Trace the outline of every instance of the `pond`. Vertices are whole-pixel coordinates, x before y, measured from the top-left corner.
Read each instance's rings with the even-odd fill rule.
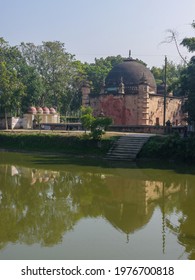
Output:
[[[4,260],[15,259],[40,259],[44,260],[51,259],[79,259],[99,259],[103,260],[122,259],[146,260],[195,259],[195,168],[183,165],[179,166],[172,163],[167,164],[161,163],[132,163],[122,164],[117,162],[112,164],[101,162],[94,159],[88,160],[81,158],[73,159],[63,156],[0,152],[0,259]]]

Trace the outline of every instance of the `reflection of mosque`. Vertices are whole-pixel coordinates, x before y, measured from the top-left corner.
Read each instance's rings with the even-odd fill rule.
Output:
[[[129,241],[129,235],[135,231],[143,227],[148,223],[152,216],[154,209],[158,204],[160,199],[160,205],[164,206],[163,205],[165,197],[168,197],[175,193],[180,192],[180,185],[176,185],[172,184],[168,187],[165,187],[162,181],[158,181],[140,180],[133,178],[129,182],[129,179],[122,179],[120,186],[119,186],[114,177],[110,177],[107,182],[110,193],[108,200],[104,204],[104,214],[106,218],[114,227],[123,232],[127,234],[127,241]],[[164,227],[164,218],[162,222],[162,227]],[[164,217],[164,214],[162,210],[162,217]],[[162,206],[161,210],[165,209]]]
[[[78,169],[73,171],[58,171],[29,168],[13,165],[4,165],[0,167],[0,183],[7,177],[6,187],[0,184],[0,226],[2,229],[2,223],[8,227],[4,232],[0,230],[0,242],[7,242],[22,238],[23,241],[29,238],[35,242],[40,242],[45,245],[58,243],[61,239],[65,232],[73,228],[76,223],[83,217],[105,217],[113,227],[122,232],[127,236],[127,242],[132,233],[144,227],[150,220],[153,214],[155,207],[160,207],[162,215],[162,237],[163,251],[165,244],[165,227],[167,227],[178,235],[181,240],[185,238],[184,234],[191,214],[186,212],[188,219],[182,222],[178,233],[172,224],[165,218],[167,213],[171,212],[173,208],[182,208],[177,197],[183,197],[186,191],[183,187],[186,183],[180,178],[176,182],[171,178],[154,177],[149,174],[145,174],[139,169],[133,170],[130,177],[128,172],[111,174],[107,171],[103,174],[99,172],[92,173]],[[7,231],[11,231],[16,236],[10,237],[5,237]],[[4,222],[10,219],[11,216],[13,221],[11,225]],[[183,243],[190,247],[187,240]],[[9,207],[10,211],[5,211],[5,207]],[[33,236],[29,237],[29,232]],[[6,241],[6,238],[11,239]],[[179,232],[183,230],[182,234]]]

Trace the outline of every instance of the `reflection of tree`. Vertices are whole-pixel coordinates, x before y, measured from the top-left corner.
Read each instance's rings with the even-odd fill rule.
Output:
[[[178,176],[175,180],[169,173],[167,177],[157,174],[153,175],[149,172],[136,169],[132,171],[115,170],[114,174],[105,169],[104,174],[98,168],[86,169],[65,167],[66,171],[57,171],[10,165],[5,164],[0,166],[0,245],[2,249],[9,242],[19,242],[29,244],[39,243],[45,246],[51,246],[58,243],[62,240],[64,233],[74,228],[77,221],[84,217],[104,217],[116,229],[128,235],[129,234],[145,226],[149,221],[156,206],[159,206],[163,214],[163,222],[169,220],[166,220],[171,213],[177,211],[183,212],[187,219],[181,220],[178,238],[186,247],[186,251],[191,252],[194,247],[191,241],[182,239],[187,231],[189,220],[189,229],[193,217],[193,213],[189,211],[188,205],[184,203],[186,200],[184,195],[186,182],[183,176]],[[171,222],[163,225],[171,229]]]
[[[195,220],[194,216],[195,210],[195,192],[193,180],[189,180],[188,182],[188,186],[180,199],[181,202],[177,210],[178,212],[177,214],[178,218],[177,223],[171,221],[171,217],[166,219],[166,224],[169,229],[175,234],[177,235],[179,243],[185,246],[186,253],[190,254],[189,255],[188,259],[195,259]]]
[[[33,177],[29,174],[37,175],[37,173],[28,169],[23,169],[24,172],[18,181],[13,177],[6,175],[7,180],[1,188],[2,197],[0,207],[0,235],[1,247],[5,245],[6,242],[24,242],[28,244],[37,243],[41,243],[48,246],[57,243],[61,240],[63,232],[71,229],[77,219],[77,213],[72,210],[72,205],[69,196],[69,188],[60,184],[59,183],[59,174],[50,171],[49,180],[43,182],[42,178],[45,178],[45,172],[39,171],[39,180],[32,185],[32,181]],[[1,172],[0,181],[3,181],[2,174]],[[5,168],[3,168],[3,174],[5,174]],[[69,177],[69,181],[65,181],[71,183],[71,179]],[[6,168],[8,172],[7,165]]]

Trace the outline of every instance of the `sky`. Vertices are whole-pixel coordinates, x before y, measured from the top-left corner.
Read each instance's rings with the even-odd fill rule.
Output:
[[[187,0],[183,1],[175,0],[71,0],[0,0],[0,37],[2,37],[12,45],[18,45],[22,42],[31,42],[36,45],[40,44],[44,41],[59,41],[64,43],[67,52],[75,55],[75,58],[83,62],[91,63],[96,58],[120,55],[127,58],[130,50],[133,58],[137,58],[143,60],[150,68],[153,66],[160,67],[164,64],[165,54],[169,60],[176,64],[181,62],[174,43],[162,43],[170,34],[167,30],[173,30],[177,32],[177,39],[179,44],[184,37],[195,37],[195,30],[191,27],[191,23],[195,20],[195,0]],[[189,60],[193,54],[188,53],[186,48],[180,47],[181,54]]]

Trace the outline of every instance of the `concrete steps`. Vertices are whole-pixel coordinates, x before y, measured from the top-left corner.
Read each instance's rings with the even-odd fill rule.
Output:
[[[132,161],[136,159],[137,155],[140,151],[143,146],[148,140],[152,135],[148,134],[137,134],[139,135],[134,134],[130,135],[131,134],[123,136],[122,136],[116,141],[107,154],[106,159],[111,160]]]

